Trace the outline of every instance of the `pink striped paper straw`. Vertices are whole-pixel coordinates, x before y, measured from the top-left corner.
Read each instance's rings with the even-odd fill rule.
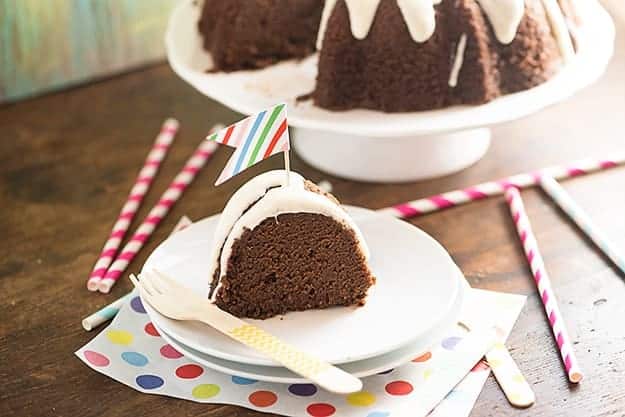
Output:
[[[121,308],[128,300],[133,292],[133,291],[123,296],[82,320],[82,326],[86,331],[90,331],[114,318]],[[182,216],[171,232],[170,236],[181,230],[182,230],[194,223],[186,216]]]
[[[124,271],[128,264],[131,262],[158,225],[195,177],[214,153],[218,145],[213,141],[202,140],[199,146],[163,194],[157,204],[154,206],[138,229],[108,270],[106,274],[98,283],[98,290],[104,293],[108,293]]]
[[[177,120],[169,118],[164,123],[149,152],[125,203],[99,256],[87,282],[87,288],[91,291],[97,291],[99,281],[103,278],[117,251],[142,201],[159,169],[161,163],[165,157],[180,125]]]
[[[420,216],[432,212],[437,211],[493,196],[503,194],[508,187],[524,188],[538,184],[540,177],[545,174],[557,179],[564,179],[588,174],[593,172],[618,166],[625,163],[625,153],[608,159],[587,159],[578,161],[566,166],[562,165],[554,166],[532,172],[519,174],[492,181],[486,182],[463,189],[455,190],[382,209],[380,211],[399,218],[408,218]]]
[[[573,346],[569,336],[553,290],[549,276],[547,272],[528,218],[518,188],[511,187],[506,190],[505,195],[507,201],[528,262],[547,316],[570,382],[579,383],[583,377],[573,350]]]

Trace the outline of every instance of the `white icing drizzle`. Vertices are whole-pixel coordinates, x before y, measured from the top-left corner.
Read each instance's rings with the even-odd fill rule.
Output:
[[[435,16],[434,5],[439,4],[442,0],[396,0],[401,11],[412,38],[417,42],[425,42],[430,38],[435,29]],[[355,39],[361,40],[366,38],[372,25],[379,5],[381,0],[344,0],[349,12],[350,29]],[[317,48],[321,49],[324,37],[327,27],[327,23],[336,5],[337,0],[326,0],[323,11],[317,41]]]
[[[454,60],[448,81],[448,85],[454,89],[457,85],[459,73],[462,67],[464,59],[464,55],[466,47],[467,37],[463,32],[457,44]]]
[[[221,268],[219,279],[227,273],[227,264],[235,241],[247,229],[252,229],[268,218],[276,217],[281,214],[288,213],[315,213],[331,217],[354,232],[360,249],[365,258],[369,259],[369,250],[358,227],[344,210],[325,196],[306,190],[301,175],[292,172],[290,185],[267,190],[266,184],[274,183],[278,172],[284,180],[284,171],[274,171],[258,176],[246,184],[237,191],[226,206],[219,223],[215,237],[211,256],[210,277],[212,278],[217,267]],[[211,300],[214,301],[221,284],[220,279],[211,295]]]
[[[525,0],[477,0],[492,26],[497,40],[503,44],[509,44],[515,37],[520,23],[524,15],[525,9]],[[412,39],[416,42],[425,42],[431,37],[435,30],[435,12],[434,5],[439,4],[443,0],[396,0]],[[377,9],[381,0],[344,0],[348,9],[351,32],[356,39],[365,39],[373,23]],[[338,0],[326,0],[323,11],[317,41],[317,48],[321,49],[328,22]],[[560,9],[555,0],[545,0],[556,5]],[[557,17],[551,17],[552,22],[560,19]],[[562,16],[562,10],[555,14]]]
[[[373,23],[377,9],[381,0],[344,0],[348,9],[351,26],[351,31],[355,39],[361,40],[366,38]]]
[[[553,33],[559,48],[563,60],[565,64],[569,63],[575,55],[574,49],[570,35],[563,12],[556,0],[542,0],[543,4]]]
[[[493,28],[496,38],[503,44],[509,44],[514,40],[520,23],[525,13],[525,9],[524,0],[477,0],[485,14],[486,14]]]
[[[335,7],[337,0],[325,0],[324,6],[323,10],[316,42],[316,46],[319,51],[322,47],[323,41],[327,26],[328,21]]]
[[[436,25],[434,4],[434,0],[396,0],[412,39],[416,42],[425,42],[431,37],[435,30]]]

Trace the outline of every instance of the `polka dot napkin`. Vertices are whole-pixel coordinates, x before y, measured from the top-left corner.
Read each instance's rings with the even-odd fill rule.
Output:
[[[361,392],[344,396],[327,393],[312,384],[279,384],[262,382],[240,377],[227,375],[209,369],[186,358],[165,342],[151,322],[138,297],[134,296],[122,308],[112,323],[89,343],[76,352],[77,356],[91,368],[141,392],[164,395],[199,402],[237,405],[253,409],[289,416],[316,417],[344,416],[349,417],[386,417],[417,404],[420,399],[427,395],[428,380],[460,354],[456,348],[467,332],[458,327],[428,352],[414,359],[410,363],[364,379],[364,388]],[[449,393],[429,416],[437,417],[461,417],[469,415],[489,373],[489,367],[480,361],[461,382],[449,380]],[[479,290],[484,303],[488,304],[497,317],[506,317],[503,322],[498,323],[507,336],[522,309],[526,297]]]

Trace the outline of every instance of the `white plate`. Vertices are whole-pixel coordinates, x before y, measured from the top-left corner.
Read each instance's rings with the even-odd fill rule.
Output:
[[[371,267],[377,280],[364,307],[343,307],[290,313],[265,320],[247,320],[278,337],[328,362],[338,364],[374,357],[394,350],[431,331],[452,309],[460,289],[456,266],[442,246],[424,232],[406,222],[362,208],[345,207],[360,228],[371,250]],[[198,222],[167,239],[150,255],[144,267],[162,270],[202,296],[208,296],[208,255],[218,217],[214,216]],[[198,351],[219,358],[247,364],[275,366],[275,362],[198,322],[168,320],[146,304],[146,310],[155,324],[177,340]]]
[[[398,349],[376,357],[358,361],[341,364],[340,368],[351,374],[360,378],[380,373],[407,363],[411,360],[425,353],[440,342],[456,325],[459,318],[467,285],[461,285],[457,299],[449,313],[430,333]],[[155,325],[162,337],[180,353],[206,367],[226,374],[263,381],[290,384],[311,382],[282,367],[262,366],[238,363],[214,357],[198,351],[177,340]],[[464,278],[460,273],[459,278],[464,282]]]
[[[192,5],[196,0],[184,0],[176,7],[169,20],[165,41],[168,61],[178,75],[202,93],[241,113],[252,114],[281,101],[289,102],[289,122],[292,126],[356,136],[375,137],[410,137],[486,126],[523,117],[569,97],[579,90],[594,82],[603,72],[613,53],[615,32],[613,22],[608,14],[597,1],[578,2],[583,8],[584,25],[579,29],[578,52],[575,59],[548,82],[529,90],[504,96],[484,105],[474,106],[456,106],[440,110],[406,113],[388,113],[366,110],[355,110],[340,112],[329,111],[312,105],[310,101],[296,104],[295,98],[314,90],[316,71],[316,55],[299,62],[287,61],[261,70],[226,73],[206,73],[211,66],[211,57],[202,47],[201,38],[196,26],[200,11],[199,7]]]

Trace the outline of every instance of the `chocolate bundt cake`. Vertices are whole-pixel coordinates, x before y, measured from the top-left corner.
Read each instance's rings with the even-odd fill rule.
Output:
[[[334,110],[362,108],[392,112],[404,112],[436,109],[458,104],[482,104],[502,95],[528,89],[546,81],[575,53],[566,20],[573,21],[571,0],[524,0],[326,0],[317,41],[319,56],[317,83],[312,95],[315,105]]]
[[[284,59],[303,58],[313,53],[324,0],[204,0],[198,27],[203,39],[203,48],[212,54],[214,71],[231,71],[262,68]]]
[[[376,282],[367,264],[369,253],[359,229],[333,196],[322,192],[316,185],[303,179],[299,174],[291,172],[289,184],[285,185],[286,180],[285,171],[270,171],[254,178],[240,188],[231,198],[224,209],[216,229],[211,256],[209,299],[222,309],[240,317],[263,319],[293,311],[364,304],[369,288]]]
[[[212,54],[216,70],[228,71],[258,68],[289,58],[301,58],[313,52],[315,37],[319,56],[316,87],[309,96],[317,106],[331,110],[362,108],[390,112],[407,112],[437,109],[460,104],[482,104],[503,95],[528,89],[547,81],[575,54],[572,34],[580,20],[573,0],[326,0],[324,6],[322,0],[205,0],[199,27],[204,39],[204,47]]]

